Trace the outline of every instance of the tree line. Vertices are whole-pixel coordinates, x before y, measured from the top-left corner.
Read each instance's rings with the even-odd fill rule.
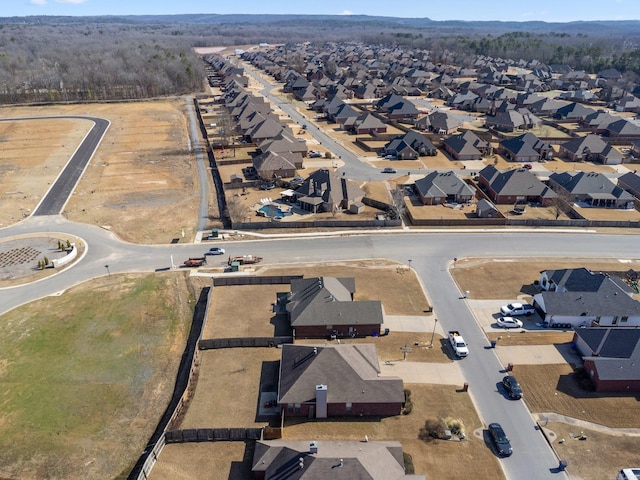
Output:
[[[402,25],[374,17],[365,21],[349,20],[308,17],[293,21],[280,20],[260,24],[237,21],[233,24],[203,23],[156,22],[106,17],[26,17],[22,19],[0,19],[0,104],[40,102],[123,100],[201,92],[205,86],[203,64],[192,47],[246,45],[262,43],[335,42],[362,42],[370,44],[429,50],[433,63],[447,63],[471,67],[477,55],[565,64],[592,73],[610,67],[637,78],[640,70],[640,32],[635,39],[626,29],[617,34],[613,27],[594,35],[592,26],[589,34],[517,31],[495,35],[488,21],[468,24],[451,22],[428,26]]]

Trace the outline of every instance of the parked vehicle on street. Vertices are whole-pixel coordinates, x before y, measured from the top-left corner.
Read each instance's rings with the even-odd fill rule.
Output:
[[[456,356],[460,358],[467,356],[469,352],[468,347],[463,337],[459,333],[458,331],[449,331],[448,334],[449,341],[453,349]]]
[[[217,247],[213,247],[204,255],[222,255],[226,253],[224,248]]]
[[[504,431],[502,427],[499,423],[491,423],[488,428],[489,434],[493,443],[496,448],[498,455],[503,456],[510,456],[512,453],[512,447],[509,440]]]
[[[522,328],[523,324],[523,322],[515,318],[507,316],[504,316],[499,318],[496,322],[498,326],[505,328]]]
[[[203,266],[206,262],[206,257],[192,257],[190,258],[184,262],[184,266],[189,267],[198,267]]]
[[[510,304],[502,306],[500,310],[503,315],[508,316],[515,316],[524,315],[529,316],[535,313],[535,309],[532,305],[519,303],[510,303]]]
[[[521,399],[523,395],[521,387],[519,383],[516,378],[512,375],[507,375],[502,379],[502,384],[511,399]]]
[[[382,173],[397,173],[397,170],[395,168],[389,167],[385,167],[382,171]]]
[[[262,257],[258,257],[253,255],[245,255],[241,256],[229,257],[228,262],[229,266],[230,265],[235,262],[237,262],[242,265],[245,264],[253,264],[261,262],[263,259]]]

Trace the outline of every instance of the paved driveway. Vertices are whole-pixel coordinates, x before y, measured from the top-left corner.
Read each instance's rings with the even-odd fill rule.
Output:
[[[502,332],[506,329],[497,326],[496,321],[501,316],[499,308],[503,305],[514,302],[528,303],[529,296],[523,299],[486,300],[467,300],[468,304],[481,328],[486,332]],[[547,330],[541,325],[542,320],[537,313],[530,316],[521,316],[517,317],[523,322],[523,329],[532,331],[539,330]],[[518,331],[518,329],[512,329],[512,331]]]

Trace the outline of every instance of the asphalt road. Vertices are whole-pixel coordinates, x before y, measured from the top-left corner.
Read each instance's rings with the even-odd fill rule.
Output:
[[[49,117],[9,118],[1,121],[16,121],[50,119],[80,119],[92,121],[94,125],[84,138],[54,182],[34,210],[33,216],[57,215],[62,212],[71,194],[85,170],[95,151],[105,134],[110,124],[108,120],[96,117],[82,116],[53,116]]]
[[[493,349],[489,349],[487,340],[449,273],[449,267],[454,257],[498,257],[595,258],[638,259],[637,237],[633,235],[605,235],[585,231],[503,230],[444,231],[403,231],[367,233],[361,231],[350,234],[307,236],[261,240],[234,241],[221,244],[228,253],[222,257],[210,257],[208,262],[224,264],[227,255],[255,254],[265,258],[265,263],[305,263],[318,261],[386,258],[408,264],[415,270],[429,295],[434,311],[444,330],[460,330],[469,344],[470,356],[459,361],[480,417],[485,423],[500,422],[512,440],[514,456],[500,461],[508,479],[528,479],[567,478],[565,473],[555,471],[558,460],[538,430],[524,402],[510,402],[496,389],[504,369]],[[74,117],[92,119],[96,124],[86,137],[37,209],[38,213],[19,223],[0,230],[0,238],[18,234],[63,232],[75,235],[87,246],[84,257],[71,267],[53,276],[28,285],[0,289],[0,314],[37,299],[59,293],[75,285],[100,276],[129,272],[152,272],[178,266],[188,257],[201,256],[208,248],[208,244],[184,244],[149,246],[124,243],[111,233],[99,227],[71,222],[53,213],[61,211],[108,126],[108,121],[89,117]]]

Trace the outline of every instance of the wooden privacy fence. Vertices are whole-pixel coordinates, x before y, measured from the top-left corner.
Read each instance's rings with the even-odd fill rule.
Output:
[[[165,441],[167,444],[176,443],[213,442],[218,441],[235,441],[258,440],[262,438],[262,428],[201,428],[197,429],[171,430],[165,432]]]
[[[275,347],[282,344],[289,344],[293,343],[293,336],[282,336],[280,337],[250,337],[228,338],[205,339],[201,339],[198,344],[198,348],[201,350],[231,348],[250,348]]]
[[[302,279],[304,275],[276,275],[272,276],[239,276],[217,277],[212,278],[214,287],[223,286],[250,285],[267,285],[284,284],[289,285],[292,279]]]

